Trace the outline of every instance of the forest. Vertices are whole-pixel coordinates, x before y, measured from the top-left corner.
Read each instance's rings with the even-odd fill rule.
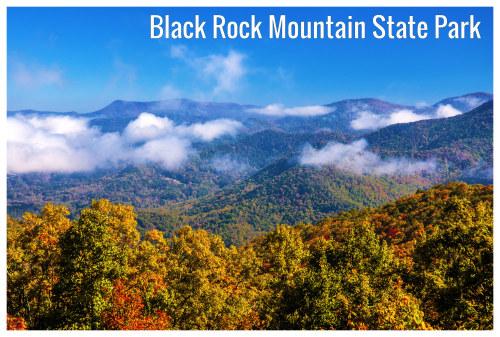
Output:
[[[211,142],[194,142],[191,155],[181,168],[173,170],[152,162],[136,164],[126,162],[88,172],[42,172],[20,173],[10,172],[7,176],[7,213],[14,217],[21,217],[24,212],[39,212],[47,202],[66,205],[71,212],[70,219],[77,218],[79,213],[91,200],[104,198],[116,203],[130,204],[134,206],[141,235],[151,229],[160,229],[170,236],[184,224],[220,235],[226,244],[244,245],[257,236],[272,230],[280,223],[292,225],[317,222],[333,213],[368,207],[377,207],[418,190],[453,181],[472,183],[493,184],[493,103],[491,95],[477,93],[446,99],[423,111],[413,108],[421,114],[431,115],[444,106],[467,112],[448,118],[425,119],[411,123],[395,124],[361,135],[349,126],[357,115],[355,111],[367,108],[385,118],[405,107],[373,99],[340,100],[330,107],[334,112],[314,118],[285,118],[272,121],[240,111],[231,112],[234,106],[209,105],[193,102],[185,102],[186,106],[182,111],[155,111],[159,116],[167,116],[180,123],[193,123],[199,116],[192,111],[204,111],[205,118],[225,117],[238,118],[248,129],[235,136],[222,137]],[[363,174],[358,174],[354,167],[340,167],[338,161],[319,166],[302,164],[301,160],[307,143],[318,152],[332,144],[343,144],[344,149],[350,149],[349,156],[344,157],[346,166],[377,156],[379,163],[402,165],[407,168],[423,161],[435,170],[411,173],[381,174],[368,170]],[[152,108],[151,104],[136,102],[116,102],[97,114],[103,116],[91,120],[92,126],[123,133],[123,129],[142,111]],[[45,116],[16,113],[11,118],[16,121],[37,120]],[[351,144],[365,140],[368,147],[359,153]],[[484,102],[472,110],[459,102]],[[126,121],[121,121],[124,111],[131,113]],[[62,118],[58,114],[50,118]]]
[[[7,229],[7,323],[9,329],[38,329],[175,330],[323,329],[493,329],[493,186],[450,183],[423,190],[376,208],[363,208],[337,213],[310,224],[285,225],[277,223],[274,228],[241,245],[227,245],[221,237],[205,230],[182,226],[169,235],[157,229],[139,231],[135,210],[132,205],[113,203],[105,199],[94,200],[74,218],[66,206],[47,203],[40,212],[26,212],[19,218],[9,217]]]

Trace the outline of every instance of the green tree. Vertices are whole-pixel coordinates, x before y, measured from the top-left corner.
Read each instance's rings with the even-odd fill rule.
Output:
[[[162,309],[170,316],[173,329],[235,329],[248,328],[249,317],[255,316],[251,295],[252,291],[247,289],[246,281],[241,276],[251,274],[251,256],[249,261],[245,258],[239,261],[238,250],[234,247],[226,248],[221,238],[202,230],[192,230],[189,226],[178,230],[170,242],[170,249],[168,257],[168,266],[165,277],[166,286],[162,294]]]
[[[261,286],[263,287],[262,298],[262,308],[261,312],[262,320],[267,324],[269,328],[279,328],[280,305],[284,299],[284,289],[293,287],[295,283],[295,275],[303,268],[309,253],[307,248],[302,239],[300,230],[286,225],[278,225],[276,229],[262,237],[254,242],[255,249],[262,262]]]
[[[446,329],[492,329],[493,325],[493,221],[492,206],[490,202],[481,202],[473,206],[470,201],[462,198],[454,198],[449,205],[449,219],[418,243],[414,255],[414,268],[412,281],[414,293],[422,300],[426,318],[435,328]]]
[[[286,287],[275,326],[281,329],[417,329],[426,327],[418,302],[415,298],[403,290],[398,275],[398,264],[387,244],[378,238],[370,225],[358,224],[347,233],[346,237],[340,241],[320,240],[315,243],[307,268],[296,274],[295,282]]]
[[[303,224],[295,227],[283,225],[241,247],[226,246],[222,237],[184,226],[170,237],[158,230],[149,230],[140,238],[133,208],[103,200],[95,201],[73,221],[68,219],[69,212],[65,207],[47,204],[39,214],[27,213],[20,219],[8,218],[7,241],[7,317],[9,329],[346,329],[491,329],[493,318],[493,228],[492,187],[453,183],[417,193],[380,208],[346,212],[327,219],[316,225]]]
[[[62,256],[61,263],[61,279],[56,288],[56,295],[58,306],[53,324],[58,328],[85,329],[102,329],[101,313],[110,306],[109,301],[114,281],[118,278],[126,276],[130,269],[129,262],[131,246],[139,236],[127,225],[127,220],[134,218],[133,208],[129,207],[120,207],[120,205],[113,205],[107,201],[101,200],[92,203],[91,207],[82,211],[80,217],[66,233],[61,241]]]

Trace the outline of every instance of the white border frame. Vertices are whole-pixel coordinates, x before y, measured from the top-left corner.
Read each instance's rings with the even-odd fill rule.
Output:
[[[0,4],[0,154],[0,296],[1,300],[0,311],[0,330],[9,336],[21,334],[59,336],[66,333],[76,335],[87,334],[126,335],[142,335],[146,332],[122,331],[94,331],[90,332],[80,331],[6,331],[6,201],[6,166],[6,134],[4,128],[6,124],[7,98],[7,7],[195,7],[351,7],[495,7],[494,0],[411,0],[401,1],[389,0],[339,0],[330,2],[317,0],[232,0],[222,0],[218,1],[200,0],[90,0],[3,0]],[[481,336],[492,336],[500,323],[500,300],[499,271],[500,263],[496,263],[500,257],[497,244],[499,237],[496,229],[500,224],[500,206],[494,201],[494,280],[498,280],[494,285],[494,330],[490,331],[407,331],[403,333],[409,336],[414,336],[422,334],[442,335]],[[256,334],[270,336],[308,335],[309,336],[338,334],[355,336],[367,334],[362,331],[339,331],[335,332],[319,331],[240,331],[234,332],[218,331],[147,331],[147,335],[178,336],[191,336],[200,334],[216,336],[226,336],[230,335],[247,336]],[[494,177],[499,176],[500,137],[495,135],[500,126],[500,118],[494,118]],[[494,55],[499,55],[500,23],[495,18],[495,8],[493,12],[494,30]],[[500,72],[494,64],[493,89],[494,98],[500,97],[500,91],[496,89]],[[369,331],[370,335],[400,336],[401,332],[396,331]],[[500,196],[499,192],[494,187],[494,200],[499,200]]]

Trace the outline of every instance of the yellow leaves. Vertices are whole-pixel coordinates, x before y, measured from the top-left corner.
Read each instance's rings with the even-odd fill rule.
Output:
[[[164,237],[164,233],[158,230],[154,229],[146,232],[144,238],[144,240],[146,240],[156,244],[164,244],[166,241]]]
[[[253,280],[255,271],[258,267],[252,263],[255,256],[252,250],[246,249],[240,251],[234,247],[227,248],[219,237],[202,230],[194,230],[188,227],[184,227],[177,231],[170,241],[171,249],[168,254],[171,267],[167,270],[165,280],[171,297],[169,312],[172,316],[175,327],[185,329],[240,329],[251,324],[247,316],[255,317],[254,303],[257,294],[250,284]]]
[[[377,209],[347,212],[325,220],[319,226],[305,225],[294,227],[284,225],[242,247],[227,247],[221,238],[206,231],[183,227],[169,237],[159,230],[148,231],[140,239],[133,207],[102,200],[94,201],[90,208],[81,211],[79,221],[71,222],[68,218],[69,212],[65,207],[48,204],[40,214],[27,213],[19,220],[8,218],[8,323],[11,328],[30,328],[197,329],[262,329],[271,328],[354,329],[428,329],[431,321],[434,327],[483,328],[491,325],[492,295],[492,207],[489,188],[453,185],[449,187],[423,192]],[[55,296],[52,288],[65,285],[63,296]],[[64,326],[49,319],[55,316],[65,318]],[[442,309],[450,303],[458,306],[447,312]]]
[[[398,280],[394,285],[393,291],[385,296],[373,309],[376,314],[376,325],[381,329],[405,330],[426,329],[430,328],[424,319],[424,313],[421,311],[419,301],[413,296],[403,290],[401,280]]]
[[[9,310],[13,311],[24,316],[28,325],[32,325],[39,320],[43,320],[51,309],[53,287],[59,281],[58,266],[60,258],[60,251],[59,241],[61,237],[71,226],[71,222],[68,218],[69,211],[66,207],[50,204],[46,204],[40,214],[26,213],[20,221],[10,220],[8,226],[8,298],[23,299],[24,303],[18,307],[10,300]]]
[[[138,244],[140,238],[140,234],[137,229],[136,215],[133,206],[122,204],[115,204],[106,199],[92,200],[91,209],[95,210],[107,217],[107,222],[109,226],[109,230],[112,231],[113,235],[121,244],[133,247]]]
[[[278,225],[276,229],[265,236],[264,240],[261,247],[258,247],[259,255],[261,256],[265,256],[264,263],[270,271],[282,274],[293,275],[300,267],[302,262],[308,254],[308,252],[305,248],[305,245],[298,230],[286,225]]]

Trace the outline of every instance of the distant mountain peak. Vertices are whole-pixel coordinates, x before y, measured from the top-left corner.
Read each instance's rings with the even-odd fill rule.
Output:
[[[41,115],[39,116],[46,115],[80,115],[80,113],[73,111],[62,112],[54,111],[45,111],[30,109],[22,109],[20,110],[16,110],[8,111],[8,115],[11,116],[18,114],[23,115]]]
[[[458,96],[446,98],[434,104],[433,106],[446,105],[451,105],[455,108],[463,112],[467,112],[493,99],[493,95],[489,93],[483,92],[474,92]]]
[[[399,104],[392,103],[381,99],[368,97],[363,97],[365,98],[359,98],[345,99],[333,102],[329,104],[327,104],[328,106],[332,105],[349,104],[355,104],[359,103],[364,104],[368,104],[389,105],[397,105]]]

